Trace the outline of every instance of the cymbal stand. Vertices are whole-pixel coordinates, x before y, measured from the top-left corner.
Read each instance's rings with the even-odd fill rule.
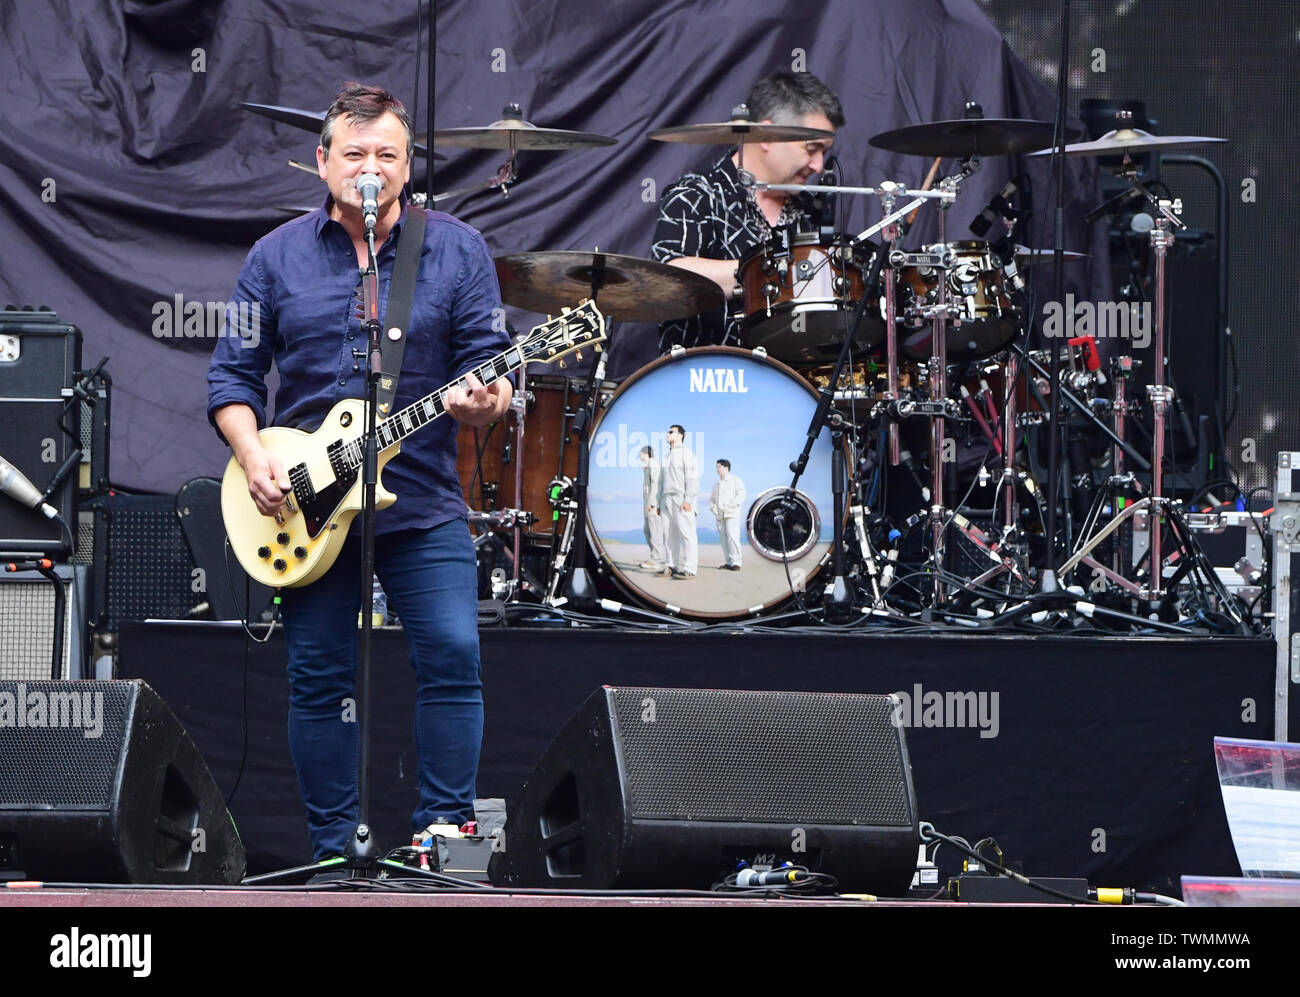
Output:
[[[1173,228],[1185,226],[1178,217],[1182,208],[1181,200],[1158,198],[1137,180],[1137,168],[1126,158],[1118,174],[1129,180],[1132,191],[1155,206],[1158,216],[1150,233],[1150,241],[1156,263],[1153,302],[1155,333],[1153,347],[1153,383],[1146,388],[1153,412],[1153,434],[1151,464],[1151,488],[1148,494],[1124,509],[1102,530],[1079,548],[1060,568],[1061,577],[1081,563],[1086,563],[1126,590],[1157,602],[1164,596],[1162,520],[1172,512],[1170,499],[1163,494],[1163,471],[1166,413],[1173,399],[1173,391],[1164,381],[1167,347],[1167,332],[1165,318],[1166,269],[1168,249],[1174,242]],[[1144,588],[1115,574],[1091,557],[1091,552],[1118,527],[1141,511],[1147,511],[1149,584]]]

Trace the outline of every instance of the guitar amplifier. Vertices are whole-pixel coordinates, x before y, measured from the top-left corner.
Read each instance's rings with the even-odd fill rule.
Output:
[[[62,656],[56,673],[53,665],[54,623],[56,616],[56,597],[53,582],[34,570],[0,575],[0,680],[47,680],[54,677],[76,679],[87,677],[85,663],[88,640],[88,567],[81,565],[56,565],[54,569],[64,593]]]
[[[80,363],[81,333],[76,327],[60,321],[52,311],[0,311],[0,426],[4,426],[2,456],[29,479],[36,488],[43,491],[80,442],[80,405],[71,403],[71,386]],[[0,503],[0,554],[15,556],[47,556],[62,558],[68,551],[68,539],[61,525],[5,497]],[[71,473],[49,500],[71,530],[75,521],[77,475]]]

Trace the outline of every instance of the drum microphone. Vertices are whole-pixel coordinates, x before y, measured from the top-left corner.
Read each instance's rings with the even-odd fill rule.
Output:
[[[982,239],[988,232],[995,222],[1001,219],[1013,221],[1019,218],[1020,212],[1015,209],[1009,201],[1019,191],[1014,179],[1009,181],[972,222],[969,227],[972,233]]]
[[[360,176],[356,183],[356,188],[362,199],[362,210],[366,229],[371,230],[376,226],[378,209],[377,200],[382,184],[380,177],[373,173],[365,173]]]
[[[41,493],[21,471],[2,457],[0,457],[0,491],[26,507],[38,510],[45,518],[54,519],[58,517],[58,510],[44,501]]]

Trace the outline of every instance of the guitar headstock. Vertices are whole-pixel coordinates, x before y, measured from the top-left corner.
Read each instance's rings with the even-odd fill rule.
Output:
[[[524,342],[519,346],[529,361],[551,363],[589,346],[595,347],[606,338],[604,317],[593,301],[587,299],[572,309],[566,308],[557,316],[533,328]]]

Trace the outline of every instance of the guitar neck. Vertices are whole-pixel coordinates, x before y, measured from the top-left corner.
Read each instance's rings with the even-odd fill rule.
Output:
[[[378,448],[381,452],[396,445],[409,436],[446,414],[446,397],[451,388],[467,386],[463,376],[412,403],[378,424],[377,429]],[[516,345],[470,371],[485,387],[523,366],[527,359],[522,348]],[[348,466],[359,467],[364,458],[363,436],[348,443],[343,449],[342,455]]]

